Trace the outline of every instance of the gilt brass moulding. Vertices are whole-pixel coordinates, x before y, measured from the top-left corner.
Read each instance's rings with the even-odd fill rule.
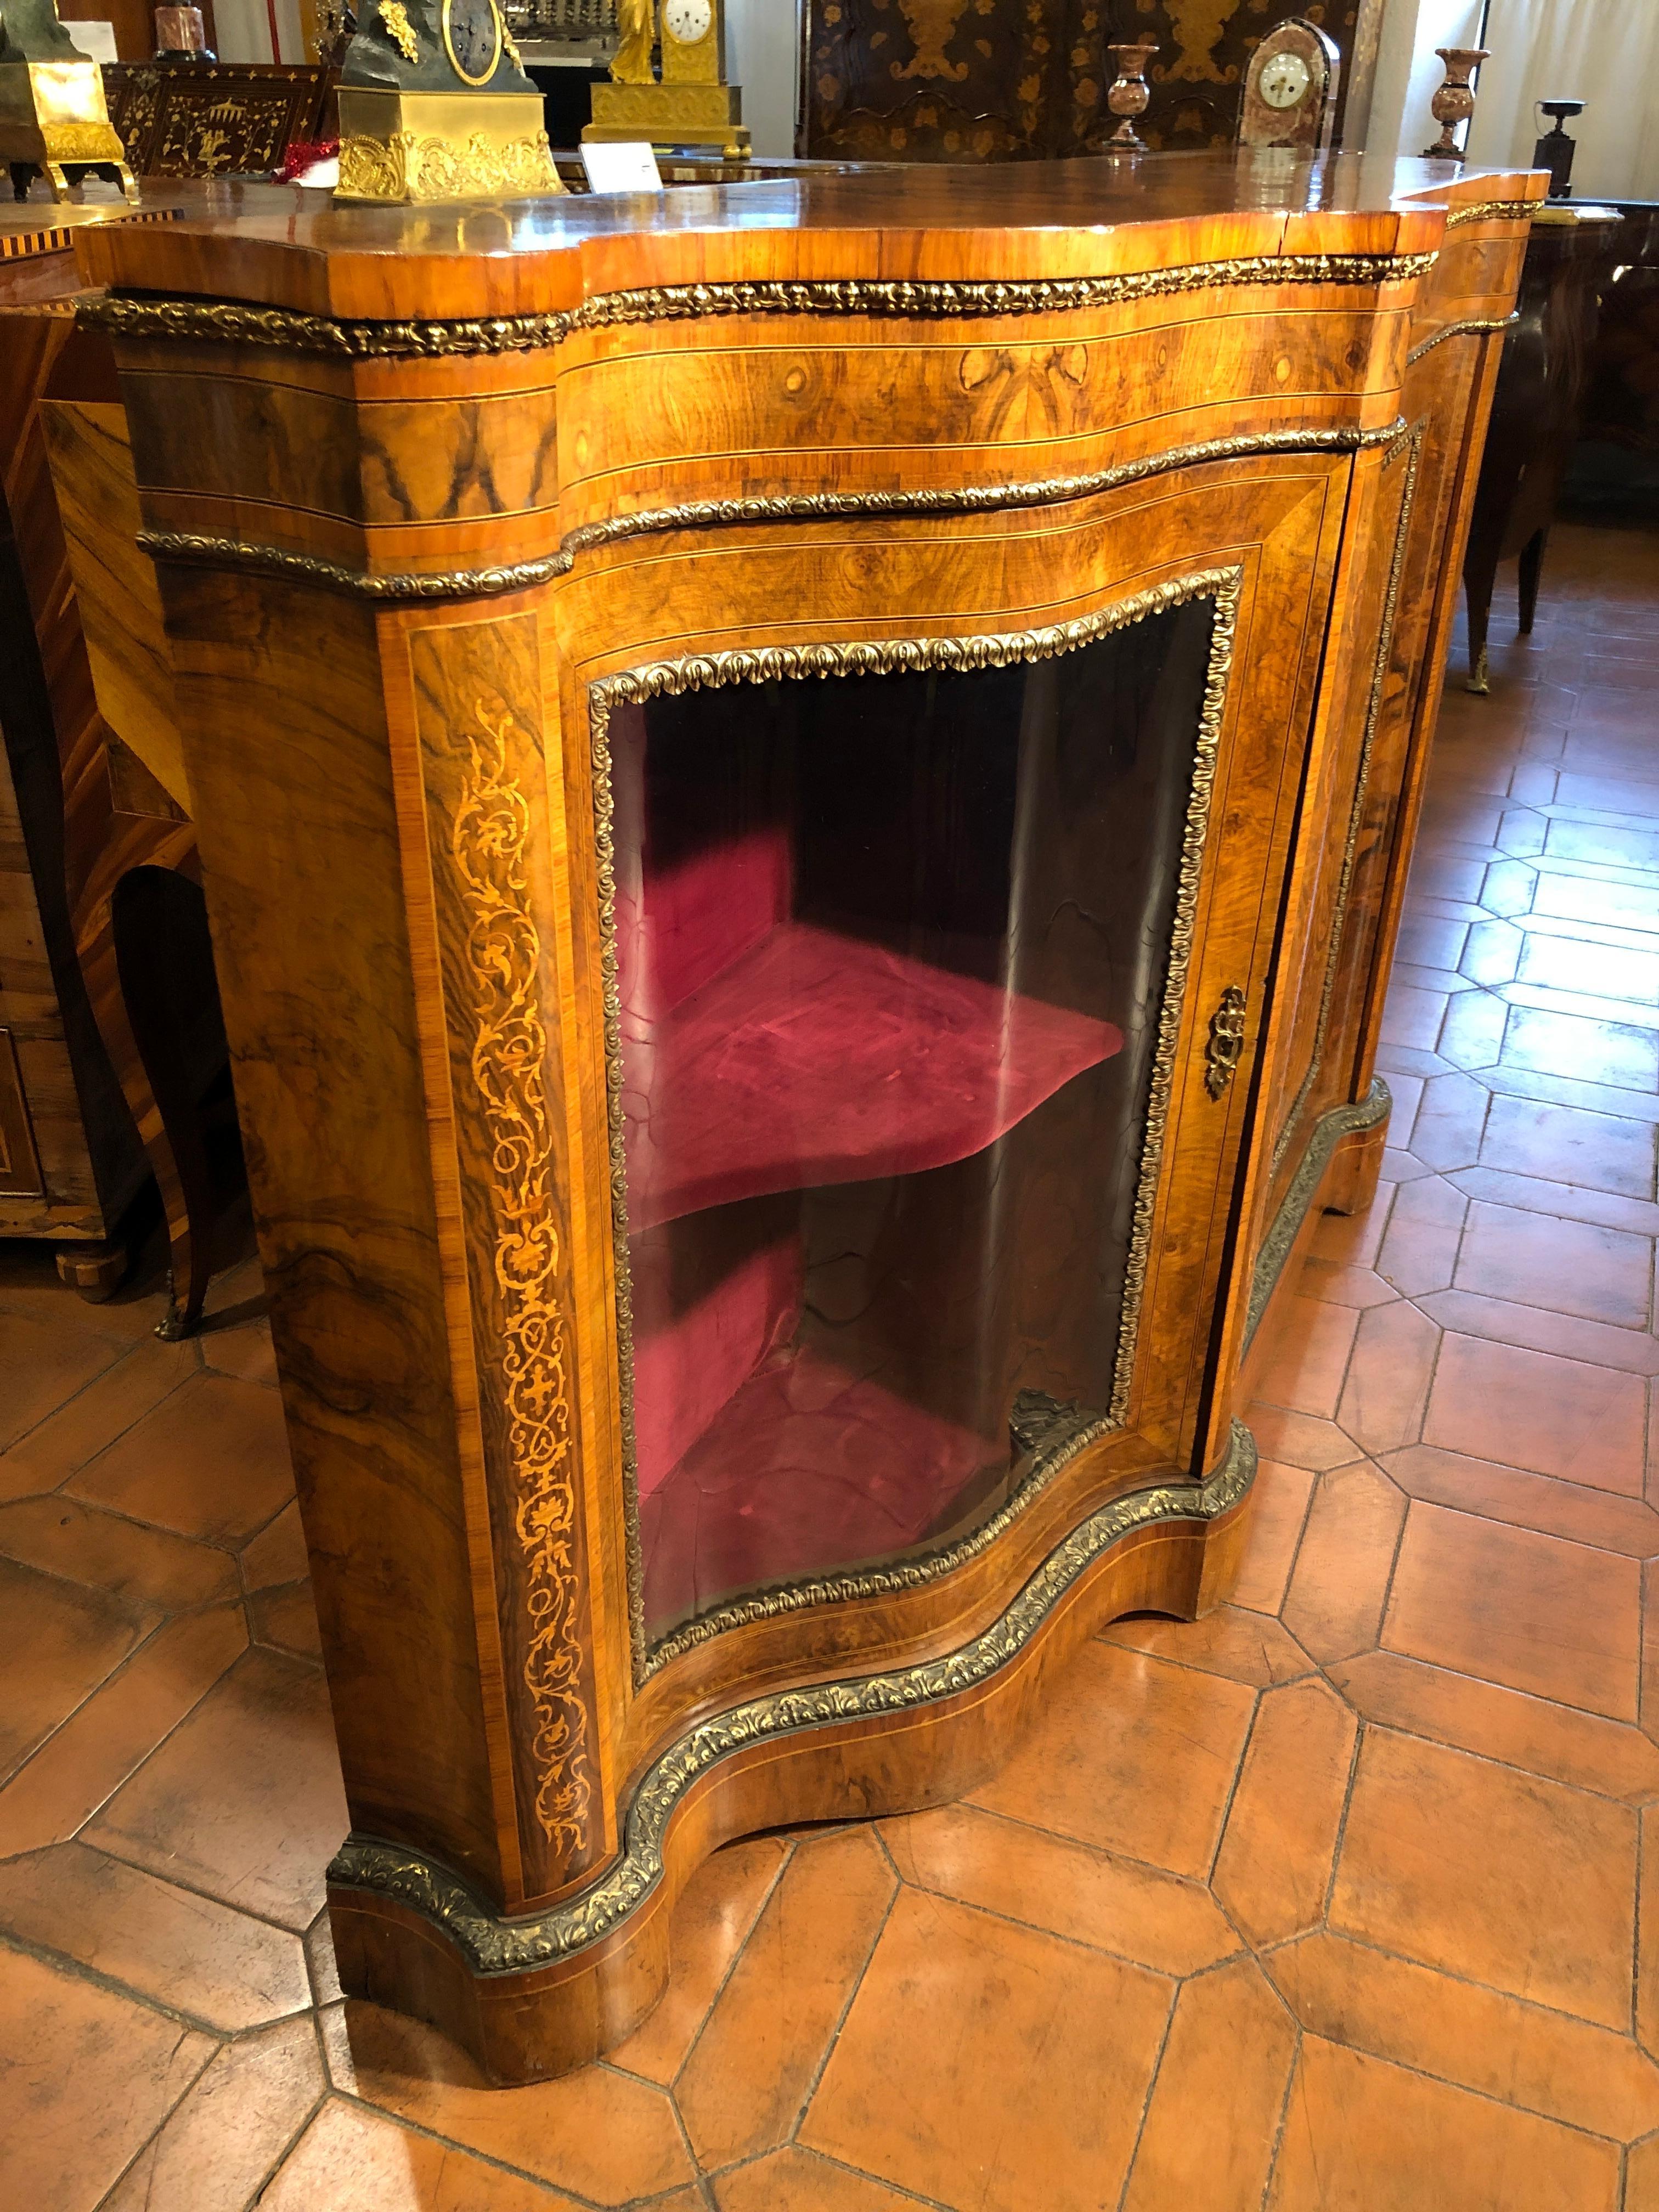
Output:
[[[340,175],[336,197],[341,201],[404,204],[562,192],[544,125],[540,94],[493,93],[486,95],[389,89],[342,84],[338,94],[341,131]]]

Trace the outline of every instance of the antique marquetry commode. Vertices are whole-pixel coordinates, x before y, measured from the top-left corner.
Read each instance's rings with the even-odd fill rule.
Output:
[[[331,1870],[332,1925],[345,1986],[440,2022],[505,2081],[560,2071],[617,2041],[663,1986],[672,1899],[701,1856],[743,1830],[933,1802],[969,1786],[1016,1738],[1052,1668],[1115,1613],[1199,1613],[1225,1592],[1255,1461],[1234,1412],[1252,1333],[1304,1224],[1371,1190],[1389,1102],[1370,1066],[1492,380],[1540,179],[1269,155],[806,178],[644,199],[328,211],[95,232],[81,246],[121,378],[149,549],[158,568],[353,1832]]]

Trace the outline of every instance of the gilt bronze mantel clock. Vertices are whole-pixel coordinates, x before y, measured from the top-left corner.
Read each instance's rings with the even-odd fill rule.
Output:
[[[58,19],[53,0],[5,0],[0,6],[0,161],[9,166],[15,198],[23,199],[33,174],[44,172],[55,200],[65,198],[71,180],[89,171],[112,179],[129,198],[134,189],[121,141],[109,122],[100,64],[75,46],[71,34]]]
[[[723,0],[660,0],[660,81],[653,74],[653,0],[618,0],[619,46],[611,63],[611,83],[593,88],[592,119],[581,134],[588,141],[646,140],[666,147],[714,145],[733,159],[748,155],[750,135],[741,123],[740,88],[726,82]]]
[[[524,70],[496,0],[369,0],[348,52],[339,89],[341,143],[338,198],[348,201],[421,203],[562,191],[543,126],[543,98]]]

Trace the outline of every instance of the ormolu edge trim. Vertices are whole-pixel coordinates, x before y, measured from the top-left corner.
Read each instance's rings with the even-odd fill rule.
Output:
[[[626,1810],[622,1856],[599,1879],[567,1903],[532,1919],[502,1920],[447,1868],[408,1848],[353,1835],[327,1869],[331,1888],[364,1891],[395,1900],[434,1921],[453,1941],[474,1974],[516,1974],[579,1955],[616,1929],[655,1888],[664,1871],[663,1844],[672,1815],[694,1784],[724,1759],[761,1741],[947,1702],[988,1680],[1019,1655],[1075,1583],[1121,1540],[1134,1531],[1164,1522],[1213,1522],[1243,1501],[1255,1474],[1256,1448],[1249,1430],[1235,1421],[1227,1456],[1205,1483],[1168,1483],[1120,1497],[1100,1508],[1061,1540],[989,1628],[952,1653],[918,1664],[750,1699],[698,1723],[665,1750],[649,1768]]]
[[[1218,460],[1285,453],[1349,453],[1389,442],[1405,426],[1398,422],[1374,429],[1278,430],[1201,441],[1091,472],[1029,482],[888,491],[781,495],[688,502],[580,526],[566,535],[556,552],[527,562],[428,573],[374,574],[301,553],[253,542],[194,533],[143,531],[137,542],[155,558],[221,565],[284,575],[380,601],[422,601],[498,595],[546,581],[569,570],[577,554],[642,535],[785,521],[809,522],[912,514],[921,516],[1025,510],[1091,497],[1152,477]]]
[[[1156,585],[1079,620],[1036,630],[738,650],[648,665],[597,681],[588,688],[596,862],[600,928],[625,1528],[636,1684],[685,1650],[735,1626],[811,1607],[922,1587],[985,1550],[1071,1458],[1124,1421],[1128,1410],[1152,1228],[1192,950],[1199,890],[1243,572],[1235,565],[1206,569]],[[744,682],[998,668],[1056,657],[1178,605],[1207,597],[1215,608],[1176,876],[1169,957],[1150,1068],[1146,1113],[1126,1261],[1112,1390],[1105,1413],[1068,1433],[1062,1446],[1035,1460],[1019,1486],[994,1515],[951,1544],[888,1566],[826,1576],[733,1598],[649,1645],[644,1627],[633,1401],[633,1325],[623,1112],[620,994],[615,927],[615,860],[609,724],[617,705]]]
[[[1375,285],[1416,280],[1437,258],[1431,253],[1261,255],[1116,276],[994,283],[864,279],[775,281],[645,288],[597,295],[569,311],[485,319],[380,321],[352,320],[220,301],[112,294],[85,302],[77,311],[82,319],[118,336],[256,344],[349,359],[496,355],[555,347],[576,331],[730,315],[838,315],[914,319],[1028,315],[1126,303],[1210,289],[1273,283]]]
[[[1304,1153],[1260,1250],[1253,1274],[1245,1332],[1246,1346],[1255,1334],[1327,1166],[1338,1143],[1347,1135],[1376,1127],[1391,1111],[1392,1097],[1382,1077],[1375,1077],[1364,1100],[1332,1108],[1315,1121]]]
[[[1281,453],[1349,453],[1387,443],[1404,428],[1403,417],[1389,425],[1367,430],[1287,428],[1199,441],[1092,471],[1020,483],[924,488],[915,490],[779,495],[686,502],[579,526],[562,540],[563,549],[573,555],[640,535],[767,522],[1013,511],[1080,500],[1159,474],[1214,461]]]
[[[1491,221],[1531,221],[1544,202],[1530,200],[1490,200],[1453,208],[1448,215],[1445,228],[1449,230],[1475,222]]]
[[[1489,319],[1467,319],[1449,324],[1410,349],[1407,356],[1407,366],[1412,365],[1446,341],[1461,336],[1506,331],[1519,322],[1518,313],[1505,317]]]
[[[257,543],[202,534],[140,530],[137,538],[138,547],[156,560],[208,564],[283,576],[380,602],[419,602],[501,595],[543,583],[569,570],[574,556],[564,550],[527,562],[443,572],[371,574],[284,549]]]

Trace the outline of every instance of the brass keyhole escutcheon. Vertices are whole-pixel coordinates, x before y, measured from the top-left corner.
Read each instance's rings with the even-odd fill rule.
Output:
[[[1206,1089],[1212,1099],[1219,1100],[1231,1083],[1243,1053],[1245,1038],[1244,1016],[1246,1003],[1245,992],[1236,985],[1226,988],[1210,1022],[1206,1052]]]

